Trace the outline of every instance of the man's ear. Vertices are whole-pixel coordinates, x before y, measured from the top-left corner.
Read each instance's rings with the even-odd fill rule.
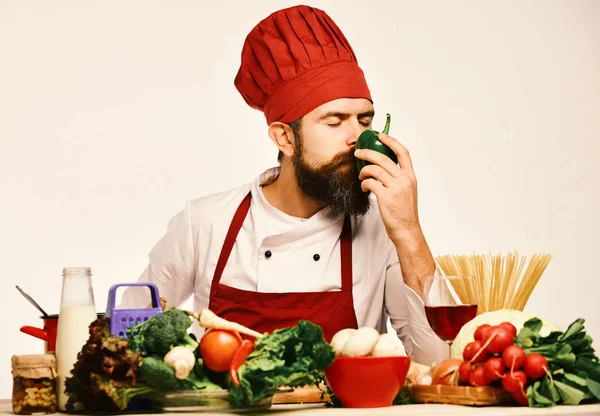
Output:
[[[268,133],[271,139],[282,153],[290,158],[294,153],[294,137],[293,133],[291,129],[287,124],[279,122],[275,122],[270,125],[269,124]]]

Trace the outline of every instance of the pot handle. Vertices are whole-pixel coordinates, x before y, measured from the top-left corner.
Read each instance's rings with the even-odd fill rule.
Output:
[[[38,328],[30,326],[21,326],[20,331],[24,333],[43,340],[45,341],[49,341],[49,337],[47,332],[45,330]]]

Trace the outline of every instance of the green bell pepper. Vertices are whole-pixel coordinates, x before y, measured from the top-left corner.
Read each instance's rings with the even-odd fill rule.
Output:
[[[398,159],[393,150],[381,142],[378,138],[379,132],[372,130],[366,130],[358,137],[356,144],[356,149],[370,149],[381,153],[389,157],[394,163],[398,164]],[[356,159],[358,170],[360,172],[362,168],[373,163],[357,158]],[[389,133],[391,118],[389,112],[386,116],[386,123],[382,132],[387,135]]]

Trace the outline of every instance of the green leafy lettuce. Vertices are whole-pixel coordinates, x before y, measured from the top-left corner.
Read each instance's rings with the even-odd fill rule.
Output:
[[[548,374],[528,387],[527,392],[530,407],[550,407],[558,404],[575,405],[582,403],[596,402],[600,400],[600,362],[592,346],[592,339],[586,332],[584,328],[584,319],[579,319],[573,322],[565,332],[554,331],[544,337],[540,333],[543,324],[541,320],[534,318],[526,322],[516,338],[516,343],[522,347],[527,354],[534,353],[542,354],[548,362]]]
[[[318,385],[324,381],[323,370],[331,364],[335,357],[335,353],[331,346],[324,340],[322,328],[308,321],[302,320],[294,327],[277,330],[258,339],[254,350],[240,367],[238,371],[240,386],[230,385],[229,389],[231,400],[238,405],[247,405],[273,394],[279,387],[300,387],[310,385]]]

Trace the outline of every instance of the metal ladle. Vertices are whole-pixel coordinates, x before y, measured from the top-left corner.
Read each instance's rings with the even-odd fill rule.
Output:
[[[35,307],[43,314],[44,318],[48,318],[48,315],[38,303],[29,295],[22,290],[19,286],[15,286],[18,291]]]

